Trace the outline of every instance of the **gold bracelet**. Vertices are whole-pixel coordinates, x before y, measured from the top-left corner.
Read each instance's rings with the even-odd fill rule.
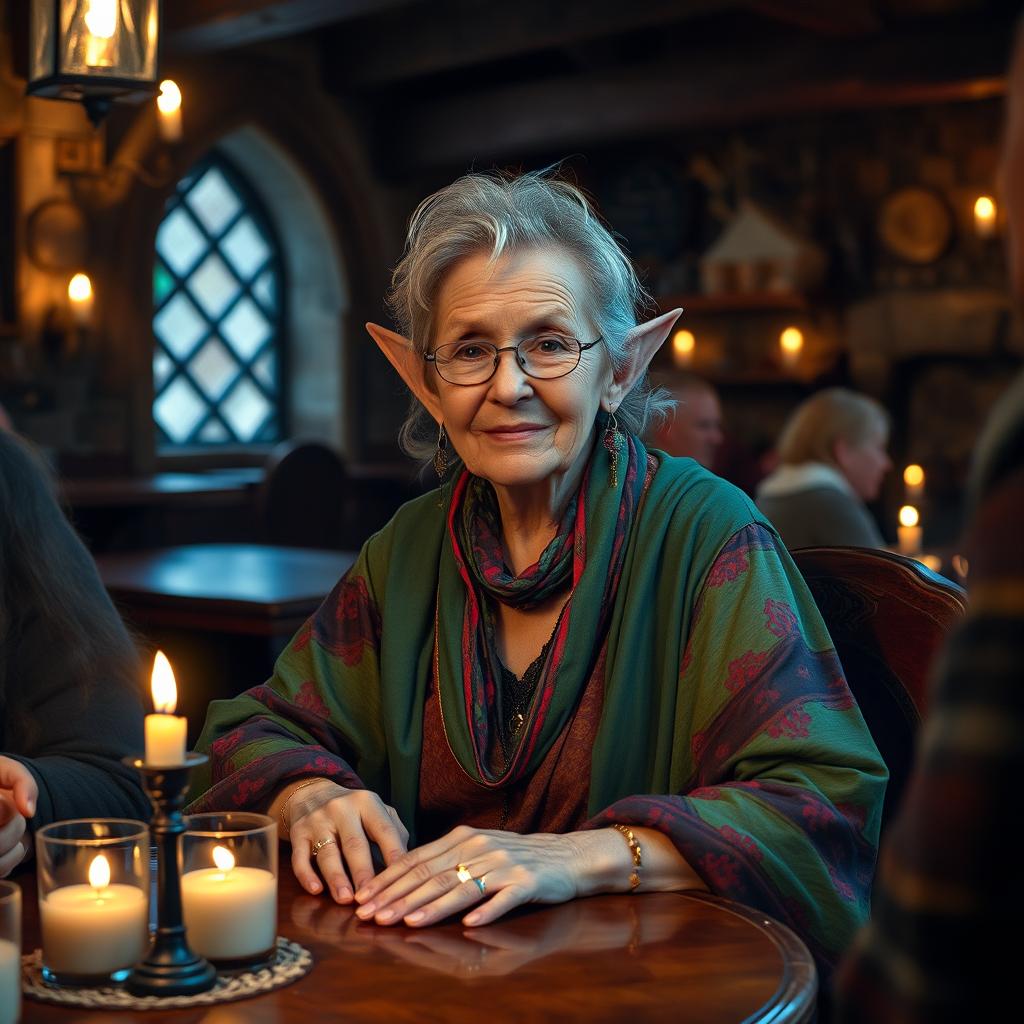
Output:
[[[301,790],[318,782],[325,781],[330,781],[320,777],[316,777],[304,781],[293,789],[283,803],[279,813],[280,820],[281,824],[282,838],[287,838],[290,834],[289,824],[285,816],[285,812],[294,796]]]
[[[638,871],[642,866],[642,850],[631,828],[623,824],[616,823],[611,826],[625,838],[632,856],[633,869],[629,879],[631,892],[637,889],[640,884],[640,879]]]

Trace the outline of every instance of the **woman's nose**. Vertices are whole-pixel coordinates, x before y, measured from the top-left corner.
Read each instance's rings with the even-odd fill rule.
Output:
[[[518,401],[527,394],[532,393],[532,386],[519,361],[518,352],[510,348],[499,351],[497,355],[498,364],[490,383],[490,389],[493,396],[502,401]]]

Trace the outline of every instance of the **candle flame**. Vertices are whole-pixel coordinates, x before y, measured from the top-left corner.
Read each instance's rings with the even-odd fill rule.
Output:
[[[907,527],[913,527],[918,525],[920,516],[917,509],[911,505],[905,505],[900,508],[898,515],[900,525]]]
[[[85,273],[76,273],[69,281],[67,292],[70,300],[75,303],[80,303],[87,302],[93,298],[93,291],[90,278]]]
[[[676,332],[673,338],[673,347],[675,352],[681,355],[686,355],[692,353],[695,347],[695,336],[691,331],[683,329]]]
[[[804,343],[804,338],[802,333],[798,328],[791,326],[782,331],[779,339],[779,343],[782,350],[787,353],[795,354],[800,352]]]
[[[923,468],[917,464],[909,464],[904,471],[903,478],[906,485],[914,487],[920,486],[924,483],[925,475]]]
[[[230,850],[223,846],[218,845],[213,848],[212,854],[214,862],[217,868],[225,873],[229,871],[235,866],[235,859]]]
[[[173,80],[167,79],[160,82],[160,91],[156,101],[160,113],[165,115],[173,113],[181,108],[182,98],[179,86]]]
[[[84,16],[85,24],[91,35],[108,40],[114,36],[117,25],[117,5],[116,0],[89,0],[88,8]]]
[[[982,195],[976,199],[974,206],[974,214],[979,220],[988,221],[993,220],[996,212],[996,208],[994,200],[990,196]]]
[[[176,708],[177,696],[176,684],[172,668],[164,653],[158,650],[155,656],[151,679],[151,686],[154,708],[159,713],[173,714]]]
[[[99,853],[91,862],[88,872],[88,878],[90,886],[98,893],[109,885],[111,874],[109,865],[105,856]]]

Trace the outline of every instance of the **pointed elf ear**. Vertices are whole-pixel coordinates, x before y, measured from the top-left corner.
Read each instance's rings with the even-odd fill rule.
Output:
[[[668,337],[674,325],[683,312],[682,308],[677,308],[632,329],[625,338],[626,362],[615,372],[605,395],[604,408],[608,411],[615,410],[645,371],[655,354]]]
[[[373,323],[366,323],[366,330],[415,396],[438,423],[442,422],[443,416],[437,394],[428,385],[426,379],[427,364],[416,350],[410,341],[395,332]]]

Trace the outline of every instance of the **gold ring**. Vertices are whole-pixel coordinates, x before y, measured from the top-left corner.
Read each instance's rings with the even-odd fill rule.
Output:
[[[458,880],[462,883],[475,880],[474,879],[468,867],[462,863],[456,864],[456,873]]]
[[[325,847],[332,844],[336,844],[337,840],[335,837],[329,837],[320,840],[313,844],[311,850],[311,857],[316,858],[319,852]]]

